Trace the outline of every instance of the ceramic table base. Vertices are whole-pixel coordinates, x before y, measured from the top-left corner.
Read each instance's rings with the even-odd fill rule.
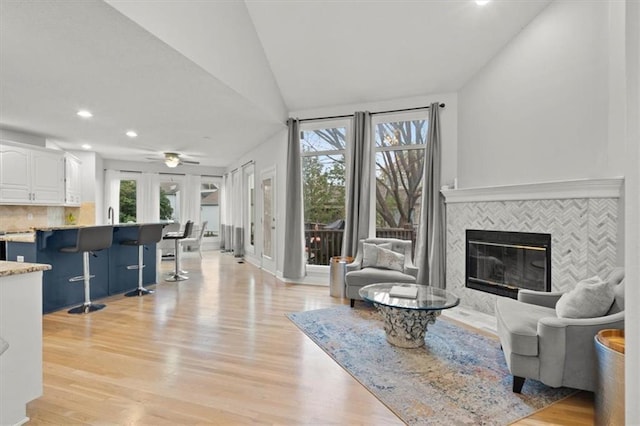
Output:
[[[441,311],[427,310],[418,310],[398,308],[375,304],[384,321],[384,327],[387,341],[393,345],[404,348],[419,348],[425,344],[424,338],[429,324],[434,324]]]

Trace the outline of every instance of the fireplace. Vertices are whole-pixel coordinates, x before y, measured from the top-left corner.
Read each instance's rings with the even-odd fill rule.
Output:
[[[516,298],[520,288],[547,292],[551,290],[551,234],[494,231],[480,230],[466,230],[466,287],[499,295]]]

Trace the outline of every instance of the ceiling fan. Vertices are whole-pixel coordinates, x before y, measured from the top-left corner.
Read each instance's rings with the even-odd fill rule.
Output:
[[[182,158],[182,154],[175,152],[163,152],[163,160],[166,166],[171,168],[175,168],[179,165],[185,164],[189,164],[196,165],[200,164],[198,161],[186,160]],[[158,160],[155,158],[151,158],[149,159]]]

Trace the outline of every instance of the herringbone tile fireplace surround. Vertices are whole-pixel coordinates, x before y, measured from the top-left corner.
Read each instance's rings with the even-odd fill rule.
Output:
[[[460,297],[462,305],[483,313],[492,314],[497,296],[465,287],[465,231],[469,229],[545,233],[551,234],[552,291],[565,291],[571,289],[579,280],[602,273],[616,265],[618,207],[621,179],[601,179],[501,187],[442,191],[446,198],[447,252],[447,288]]]

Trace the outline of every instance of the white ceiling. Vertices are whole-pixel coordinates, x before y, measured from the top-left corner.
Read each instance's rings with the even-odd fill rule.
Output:
[[[551,1],[494,1],[480,8],[471,0],[393,1],[182,1],[96,1],[0,0],[0,127],[40,135],[52,139],[64,149],[78,149],[81,143],[89,143],[103,158],[140,161],[165,151],[180,151],[209,166],[227,166],[283,128],[286,112],[447,92],[458,90]],[[84,121],[74,114],[80,108],[88,108],[95,116]],[[141,135],[132,141],[123,133],[133,128]]]

